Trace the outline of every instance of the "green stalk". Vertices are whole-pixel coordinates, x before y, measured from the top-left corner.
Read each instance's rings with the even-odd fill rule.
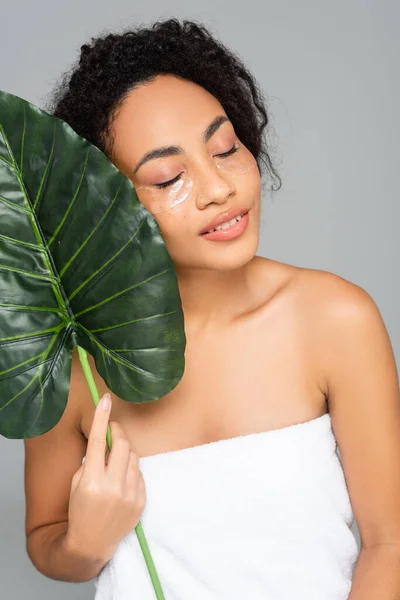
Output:
[[[149,548],[145,536],[140,520],[135,528],[135,529],[150,576],[155,592],[157,600],[165,600],[165,598],[161,586]],[[100,397],[87,358],[87,354],[86,350],[78,345],[77,347],[80,361],[91,393],[94,404],[97,406],[100,400]],[[109,450],[111,451],[112,445],[110,426],[108,424],[107,429],[106,438]]]

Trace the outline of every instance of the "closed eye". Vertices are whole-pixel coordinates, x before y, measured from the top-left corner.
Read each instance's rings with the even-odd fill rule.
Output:
[[[226,157],[235,153],[239,148],[234,145],[230,150],[222,154],[216,155],[222,157]]]
[[[163,188],[173,184],[174,183],[180,179],[181,174],[178,175],[178,176],[171,180],[160,184],[154,184],[155,186],[159,188]]]
[[[180,173],[178,176],[173,179],[169,181],[158,184],[153,184],[157,187],[160,188],[164,188],[169,186],[173,184],[180,179],[181,175]],[[237,147],[234,145],[230,150],[224,153],[216,155],[217,156],[222,157],[224,158],[233,154],[237,151],[238,151],[239,147]]]

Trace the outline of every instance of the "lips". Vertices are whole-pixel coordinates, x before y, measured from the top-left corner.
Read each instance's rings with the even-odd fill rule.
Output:
[[[199,233],[200,235],[205,233],[212,229],[224,223],[229,221],[237,216],[245,214],[250,209],[246,208],[235,208],[225,212],[216,217],[216,218],[207,224]]]

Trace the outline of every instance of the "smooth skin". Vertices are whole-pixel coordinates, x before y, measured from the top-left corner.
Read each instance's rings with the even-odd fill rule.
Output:
[[[400,595],[400,399],[398,374],[389,335],[376,304],[365,290],[333,273],[289,265],[256,255],[260,237],[261,179],[257,167],[244,174],[229,174],[213,166],[213,156],[227,152],[238,140],[231,122],[224,122],[205,144],[201,134],[217,115],[227,115],[219,102],[201,86],[164,74],[130,92],[113,121],[114,147],[113,162],[138,187],[172,180],[187,169],[202,190],[182,204],[156,216],[165,244],[175,264],[184,313],[187,340],[185,373],[176,388],[157,401],[133,405],[113,395],[111,413],[115,477],[106,476],[99,463],[105,458],[105,419],[96,426],[96,410],[74,348],[68,406],[56,427],[40,437],[25,440],[26,535],[29,555],[39,569],[50,577],[79,582],[96,576],[121,539],[133,529],[145,505],[145,491],[139,489],[139,468],[128,463],[129,447],[136,456],[147,456],[255,432],[280,428],[314,419],[329,410],[362,543],[349,600],[393,600]],[[234,207],[250,208],[248,229],[237,239],[223,242],[207,241],[198,234],[214,217]],[[182,146],[185,153],[149,160],[133,173],[143,154],[156,147],[173,144]],[[75,475],[86,452],[93,486],[76,486]],[[88,356],[101,395],[109,390]],[[120,489],[128,485],[134,519]],[[97,447],[89,450],[94,426]],[[93,532],[101,521],[101,530],[93,543]],[[84,566],[74,556],[85,556]],[[79,514],[82,505],[86,520]],[[116,512],[121,518],[108,518]]]
[[[126,534],[126,529],[131,530],[136,526],[145,505],[146,496],[143,475],[139,468],[138,455],[131,448],[127,438],[114,422],[111,426],[113,443],[111,453],[106,446],[106,434],[111,404],[111,395],[106,394],[107,405],[105,408],[103,398],[96,408],[89,435],[85,461],[74,475],[72,481],[68,519],[70,524],[68,533],[71,544],[77,540],[75,547],[78,553],[83,532],[86,551],[95,556],[98,548],[106,549],[101,558],[105,560],[111,559],[119,542]],[[93,506],[96,506],[96,523],[94,523],[92,514]]]

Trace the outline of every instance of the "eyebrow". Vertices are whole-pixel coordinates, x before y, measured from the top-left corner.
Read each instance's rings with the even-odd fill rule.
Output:
[[[182,146],[164,146],[152,150],[143,155],[133,171],[134,176],[138,170],[142,165],[151,160],[168,156],[172,156],[184,153]],[[223,115],[217,115],[207,127],[205,131],[203,132],[202,137],[203,142],[206,143],[222,124],[227,121],[231,122],[229,118]]]

